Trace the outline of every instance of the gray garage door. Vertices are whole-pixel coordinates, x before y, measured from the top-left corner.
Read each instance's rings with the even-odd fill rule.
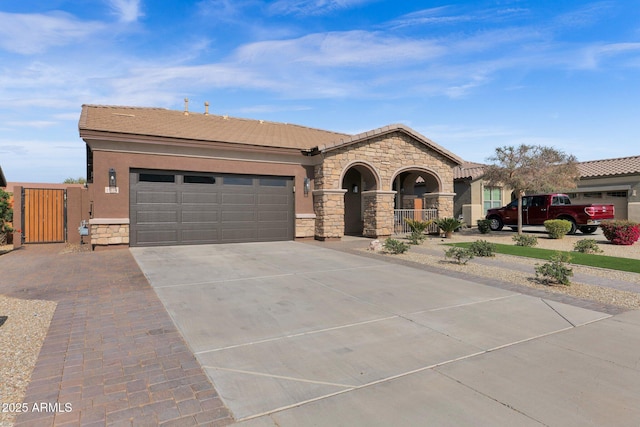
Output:
[[[142,170],[132,170],[130,174],[130,246],[151,246],[289,240],[294,238],[294,211],[293,178],[283,177]]]

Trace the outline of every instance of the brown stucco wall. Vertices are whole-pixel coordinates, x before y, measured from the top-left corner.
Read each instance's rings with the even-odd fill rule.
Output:
[[[78,244],[81,242],[81,237],[78,230],[82,220],[89,221],[89,194],[87,189],[78,187],[69,187],[67,190],[67,243]],[[85,237],[82,242],[88,243],[89,239]]]

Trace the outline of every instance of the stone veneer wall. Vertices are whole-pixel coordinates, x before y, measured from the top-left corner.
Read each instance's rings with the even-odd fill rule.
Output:
[[[364,202],[364,236],[374,237],[390,235],[393,231],[393,221],[394,191],[392,191],[393,180],[398,171],[410,169],[425,171],[434,175],[440,183],[441,187],[438,193],[433,195],[436,199],[433,204],[437,205],[440,217],[449,217],[453,215],[453,169],[455,162],[403,132],[395,132],[391,134],[377,136],[371,139],[342,147],[326,152],[322,163],[315,166],[314,182],[316,190],[314,192],[314,210],[317,216],[315,234],[317,238],[342,237],[344,233],[344,202],[343,197],[345,190],[340,190],[342,173],[350,166],[360,161],[373,168],[380,180],[375,189],[363,192]]]
[[[315,233],[316,214],[296,214],[295,227],[295,238],[303,238],[314,237]]]
[[[89,220],[90,228],[91,245],[95,246],[129,244],[129,219],[93,219]]]
[[[327,190],[313,190],[314,211],[316,212],[317,219],[315,222],[315,237],[321,240],[336,238],[341,238],[344,234],[344,195],[347,190],[337,189],[331,189]]]
[[[367,237],[376,237],[389,236],[393,233],[394,217],[394,199],[396,191],[367,191],[362,194],[364,201],[364,224],[363,235]]]

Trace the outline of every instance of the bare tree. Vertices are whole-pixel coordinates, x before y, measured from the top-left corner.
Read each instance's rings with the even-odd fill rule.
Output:
[[[503,186],[512,189],[518,198],[518,234],[522,233],[522,196],[527,193],[544,193],[575,188],[579,179],[579,173],[575,156],[566,154],[553,148],[541,146],[522,145],[518,147],[508,146],[496,148],[496,154],[487,160],[493,163],[486,167],[483,178],[490,186]]]

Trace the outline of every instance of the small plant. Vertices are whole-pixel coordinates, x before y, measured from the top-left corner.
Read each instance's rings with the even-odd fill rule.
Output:
[[[566,286],[570,285],[570,277],[573,276],[573,272],[571,268],[567,267],[566,263],[570,262],[571,258],[569,254],[565,252],[557,252],[556,254],[550,257],[550,262],[540,265],[536,264],[535,270],[536,274],[536,279],[545,284],[558,283]]]
[[[495,244],[484,240],[478,240],[471,243],[468,248],[472,252],[474,256],[483,257],[491,257],[495,256],[496,246]]]
[[[389,238],[384,241],[383,247],[386,252],[393,254],[401,254],[405,252],[409,249],[409,245],[396,239]]]
[[[482,219],[477,221],[477,223],[478,229],[481,234],[487,234],[491,232],[491,227],[490,229],[491,221],[491,220],[486,219]]]
[[[538,237],[530,235],[520,234],[519,235],[515,235],[511,238],[515,243],[516,246],[533,247],[537,245],[537,238]]]
[[[453,232],[464,225],[464,222],[452,217],[446,217],[444,218],[437,218],[434,222],[442,231],[445,235],[445,237],[450,237]]]
[[[409,219],[411,218],[404,218],[405,223],[408,225],[411,230],[411,232],[407,237],[411,244],[418,245],[422,243],[426,238],[424,232],[428,229],[431,224],[433,224],[433,220],[424,221]]]
[[[571,222],[567,220],[557,219],[555,220],[546,220],[543,224],[551,239],[561,239],[571,230],[572,226]]]
[[[445,251],[445,258],[453,258],[457,264],[464,265],[471,259],[474,258],[474,253],[468,248],[456,247],[452,247]]]
[[[574,244],[574,251],[587,254],[594,253],[602,253],[603,251],[597,244],[595,239],[582,239]]]
[[[614,220],[610,221],[603,221],[601,225],[605,238],[615,245],[633,245],[640,237],[640,225],[636,222],[625,220]]]

